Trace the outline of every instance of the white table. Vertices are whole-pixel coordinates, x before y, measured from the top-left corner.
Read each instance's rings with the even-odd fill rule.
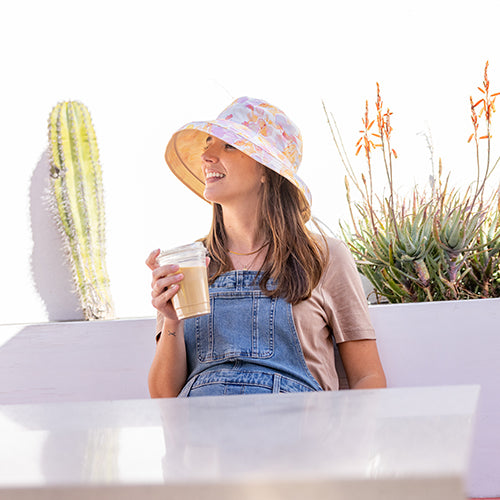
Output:
[[[0,406],[0,499],[18,500],[75,499],[145,499],[292,500],[327,499],[441,500],[466,498],[463,489],[479,389],[476,385],[255,396],[238,396],[159,400],[133,400]]]

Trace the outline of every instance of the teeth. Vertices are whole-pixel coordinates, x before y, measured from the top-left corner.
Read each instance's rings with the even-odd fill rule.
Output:
[[[206,179],[214,178],[220,178],[225,177],[225,175],[221,173],[215,172],[210,172],[206,174]]]

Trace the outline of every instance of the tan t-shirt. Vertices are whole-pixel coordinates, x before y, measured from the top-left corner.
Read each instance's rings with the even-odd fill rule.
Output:
[[[312,375],[324,390],[335,390],[347,387],[345,373],[333,339],[337,344],[342,342],[365,339],[375,339],[375,333],[369,317],[367,302],[353,257],[344,243],[337,239],[327,238],[329,251],[329,261],[317,286],[313,291],[310,298],[292,307],[293,318],[306,363]],[[163,316],[158,312],[156,333],[160,333],[163,326]]]

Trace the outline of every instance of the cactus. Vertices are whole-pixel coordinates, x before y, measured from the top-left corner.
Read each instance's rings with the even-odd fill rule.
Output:
[[[74,280],[84,315],[87,320],[112,318],[114,313],[105,261],[105,222],[102,177],[96,138],[89,111],[82,103],[70,101],[57,104],[52,110],[48,124],[51,185],[51,201],[59,228],[66,245],[71,265]]]

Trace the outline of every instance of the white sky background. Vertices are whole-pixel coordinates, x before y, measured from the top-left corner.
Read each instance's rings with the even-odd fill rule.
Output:
[[[451,171],[456,183],[466,184],[475,178],[475,152],[467,139],[472,130],[469,115],[469,95],[479,95],[476,87],[482,83],[484,64],[489,59],[492,91],[500,91],[500,65],[498,31],[500,1],[322,1],[260,0],[244,1],[115,1],[107,0],[68,1],[0,1],[0,164],[3,174],[0,186],[1,229],[11,243],[0,249],[1,299],[5,308],[0,314],[0,323],[44,320],[44,306],[34,290],[28,264],[33,243],[29,217],[29,187],[31,175],[47,145],[46,124],[51,107],[61,100],[82,100],[91,111],[100,147],[106,195],[108,262],[117,312],[120,317],[153,315],[149,300],[149,277],[143,261],[151,249],[184,243],[207,233],[211,215],[207,204],[199,200],[168,172],[162,155],[170,135],[186,122],[213,118],[235,98],[244,95],[262,98],[282,108],[302,130],[305,154],[299,173],[313,191],[313,212],[336,232],[339,217],[346,217],[343,168],[330,136],[320,100],[334,113],[352,159],[366,99],[374,103],[377,81],[381,84],[383,100],[393,112],[393,145],[399,156],[395,166],[396,185],[402,194],[416,182],[424,187],[431,170],[425,139],[418,134],[430,128],[437,158],[442,156],[445,172]],[[360,169],[365,167],[361,157],[353,163]]]

